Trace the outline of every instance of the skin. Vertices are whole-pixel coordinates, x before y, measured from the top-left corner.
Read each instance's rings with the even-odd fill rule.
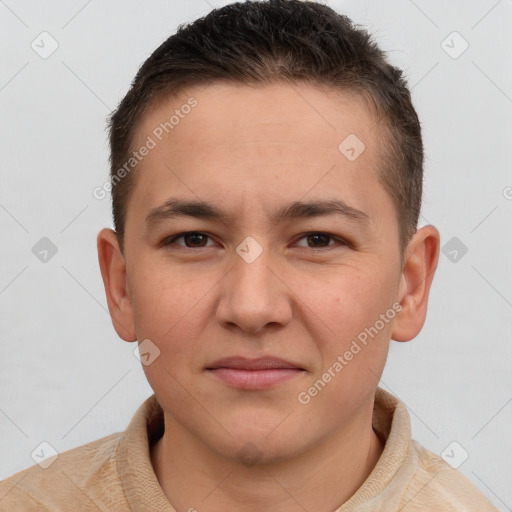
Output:
[[[118,335],[128,342],[149,339],[160,349],[160,356],[143,369],[164,411],[165,433],[151,451],[152,462],[162,489],[176,510],[225,511],[332,511],[348,500],[364,482],[378,461],[384,446],[372,428],[373,397],[387,357],[390,340],[407,341],[418,335],[425,321],[428,296],[439,253],[439,233],[431,224],[418,229],[406,249],[404,266],[400,265],[398,223],[393,201],[378,180],[382,135],[372,113],[355,94],[331,94],[312,85],[241,86],[216,83],[206,88],[193,88],[175,98],[158,99],[137,128],[136,147],[192,95],[199,103],[138,165],[136,186],[128,204],[124,255],[120,250],[115,232],[104,228],[98,235],[98,255],[110,313]],[[306,371],[263,392],[231,388],[204,369],[216,359],[239,354],[251,358],[270,355],[296,362]],[[170,218],[148,231],[145,216],[171,197],[212,202],[234,217],[229,224],[189,217]],[[366,328],[373,325],[396,302],[403,309],[306,405],[299,403],[297,394],[308,390]],[[368,215],[367,224],[333,215],[273,222],[273,211],[291,202],[338,198]],[[349,134],[355,134],[367,147],[355,161],[349,161],[337,148]],[[248,264],[235,250],[248,235],[263,248],[259,258]],[[249,442],[258,448],[256,464],[246,465],[238,454]],[[184,231],[198,231],[208,236],[183,238],[163,247],[160,242]],[[328,237],[308,238],[308,232],[325,233]]]

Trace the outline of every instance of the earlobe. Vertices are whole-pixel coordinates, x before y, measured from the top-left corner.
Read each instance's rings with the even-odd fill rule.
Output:
[[[439,258],[440,236],[438,231],[433,225],[427,225],[418,230],[409,243],[406,253],[404,266],[400,280],[399,300],[402,308],[395,320],[392,332],[391,338],[397,341],[409,341],[418,335],[425,322],[430,289]]]
[[[105,228],[100,231],[97,237],[98,258],[106,295],[109,310],[114,327],[118,335],[125,341],[131,342],[137,340],[134,323],[134,317],[130,298],[127,287],[125,258],[120,250],[116,232],[111,229]]]

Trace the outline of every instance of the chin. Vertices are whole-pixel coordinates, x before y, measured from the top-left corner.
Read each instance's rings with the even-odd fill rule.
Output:
[[[245,465],[249,467],[280,462],[302,454],[307,448],[303,435],[299,432],[290,432],[283,429],[278,436],[275,430],[269,435],[272,429],[262,432],[258,430],[245,428],[237,431],[229,430],[232,436],[227,435],[220,443],[216,443],[216,446],[210,446],[219,454],[241,462]]]

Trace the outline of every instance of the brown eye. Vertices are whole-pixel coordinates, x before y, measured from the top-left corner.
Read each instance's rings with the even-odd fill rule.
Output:
[[[329,245],[329,240],[333,238],[329,236],[324,234],[315,234],[311,235],[307,236],[308,243],[312,244],[312,245],[317,247],[319,246],[324,247]]]
[[[327,233],[314,232],[305,234],[298,240],[305,240],[306,244],[297,243],[297,245],[301,247],[316,248],[320,249],[330,247],[334,247],[337,245],[348,245],[344,241]]]
[[[201,233],[191,233],[183,236],[183,239],[187,242],[189,242],[184,245],[191,246],[197,246],[204,247],[208,237],[205,235]]]
[[[177,245],[183,246],[187,248],[201,248],[207,246],[207,242],[210,237],[204,233],[198,232],[185,232],[173,236],[167,239],[163,244],[164,246],[171,245],[182,239],[186,243],[177,243]]]

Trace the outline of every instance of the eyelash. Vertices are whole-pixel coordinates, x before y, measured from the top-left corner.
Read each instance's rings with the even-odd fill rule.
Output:
[[[304,249],[316,249],[316,251],[329,250],[338,246],[352,247],[352,244],[345,240],[335,236],[329,233],[316,231],[312,231],[303,234],[297,241],[301,240],[308,237],[316,235],[322,235],[337,242],[337,244],[317,248],[313,247],[304,247]],[[175,241],[188,235],[202,235],[212,239],[207,233],[196,231],[186,231],[166,238],[161,244],[161,246],[166,247],[172,245]],[[200,247],[196,248],[178,244],[178,246],[191,250],[207,248],[205,247]]]

